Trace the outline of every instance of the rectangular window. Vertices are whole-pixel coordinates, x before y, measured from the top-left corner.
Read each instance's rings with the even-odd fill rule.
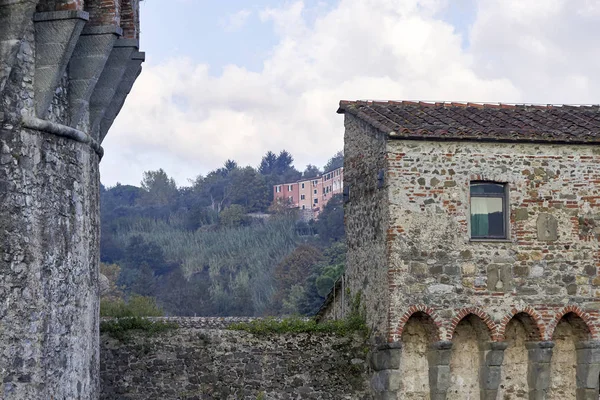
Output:
[[[318,199],[314,199],[314,204],[318,204]]]
[[[305,196],[303,193],[301,196],[301,200],[305,200]]]
[[[507,239],[507,223],[506,219],[507,213],[507,185],[502,183],[488,182],[471,182],[470,189],[471,238],[476,239]]]
[[[316,196],[317,192],[317,189],[314,189],[314,193]]]
[[[301,185],[302,190],[303,189],[305,188],[305,184],[303,182]]]
[[[281,192],[281,186],[279,185],[277,186],[276,187],[276,192],[279,193]]]
[[[293,189],[293,185],[288,185],[288,191],[292,191]]]

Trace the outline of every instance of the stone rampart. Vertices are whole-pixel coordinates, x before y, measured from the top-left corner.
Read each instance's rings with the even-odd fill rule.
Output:
[[[233,322],[247,322],[248,318],[165,318],[177,323],[181,328],[148,337],[136,333],[130,340],[122,342],[105,334],[101,335],[101,400],[122,399],[189,399],[307,399],[371,399],[369,380],[371,376],[367,363],[367,349],[361,336],[342,337],[329,334],[286,334],[256,335],[241,331],[222,329]]]

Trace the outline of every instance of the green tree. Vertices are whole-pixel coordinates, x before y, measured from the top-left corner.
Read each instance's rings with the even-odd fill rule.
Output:
[[[222,226],[229,228],[235,228],[243,226],[249,224],[249,219],[246,215],[246,212],[243,206],[237,204],[233,204],[222,211],[219,215],[219,221]]]
[[[319,249],[313,246],[305,244],[299,246],[276,266],[274,273],[274,277],[277,283],[277,290],[274,295],[273,300],[273,310],[277,313],[281,311],[285,301],[287,300],[287,311],[290,312],[290,301],[289,297],[293,286],[304,282],[316,265],[323,261],[323,255]],[[291,297],[298,298],[297,288]]]
[[[173,178],[169,178],[165,171],[162,169],[155,171],[147,171],[143,173],[143,179],[141,183],[141,187],[145,192],[141,199],[141,200],[144,205],[158,206],[165,206],[174,203],[178,195],[177,187]]]
[[[302,175],[303,180],[304,179],[310,179],[318,176],[321,175],[321,171],[317,166],[310,164],[308,164],[305,169]]]
[[[343,196],[340,194],[335,194],[325,206],[320,214],[316,224],[317,231],[322,242],[327,243],[339,241],[345,237],[344,222],[344,215]]]
[[[268,151],[263,157],[259,166],[259,173],[266,176],[276,173],[276,164],[278,160],[277,155],[271,151]]]
[[[326,173],[333,170],[343,167],[344,163],[344,158],[343,151],[339,151],[331,158],[330,158],[326,165],[323,167],[323,171]]]

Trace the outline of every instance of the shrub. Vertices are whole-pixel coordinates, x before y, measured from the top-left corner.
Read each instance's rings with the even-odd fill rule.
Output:
[[[157,306],[155,299],[151,297],[136,295],[132,295],[127,303],[121,299],[114,299],[116,300],[107,299],[101,300],[100,309],[100,317],[107,317],[120,318],[129,317],[152,317],[163,316],[164,314],[161,308]]]
[[[178,325],[174,323],[162,321],[154,321],[144,318],[135,316],[137,317],[131,317],[121,318],[100,322],[100,332],[105,333],[116,339],[123,341],[128,340],[133,332],[137,332],[149,336],[170,330],[177,329]]]

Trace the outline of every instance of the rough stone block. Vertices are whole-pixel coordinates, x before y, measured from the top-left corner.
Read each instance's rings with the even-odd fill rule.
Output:
[[[429,380],[430,388],[432,393],[445,393],[451,385],[450,378],[450,369],[449,365],[441,365],[437,366],[429,366]]]
[[[500,383],[501,377],[501,366],[483,366],[480,371],[480,384],[483,390],[497,390]]]
[[[545,213],[539,213],[536,224],[537,230],[537,236],[538,240],[543,241],[554,241],[558,240],[558,222],[555,216],[551,214]]]
[[[577,387],[580,388],[595,389],[598,394],[598,381],[600,374],[600,364],[594,363],[596,364],[577,364],[576,375],[576,379]]]
[[[375,392],[396,391],[400,389],[402,380],[402,376],[399,370],[384,370],[375,372],[371,380],[371,386]]]
[[[512,279],[512,264],[490,264],[487,268],[487,287],[489,291],[500,292],[505,292],[511,290],[513,286]]]
[[[576,400],[597,400],[598,398],[598,390],[596,389],[579,388],[577,389],[576,390]]]
[[[402,350],[399,348],[395,349],[391,349],[374,351],[371,356],[371,365],[374,370],[377,371],[392,369],[399,369],[401,362],[401,356]]]

